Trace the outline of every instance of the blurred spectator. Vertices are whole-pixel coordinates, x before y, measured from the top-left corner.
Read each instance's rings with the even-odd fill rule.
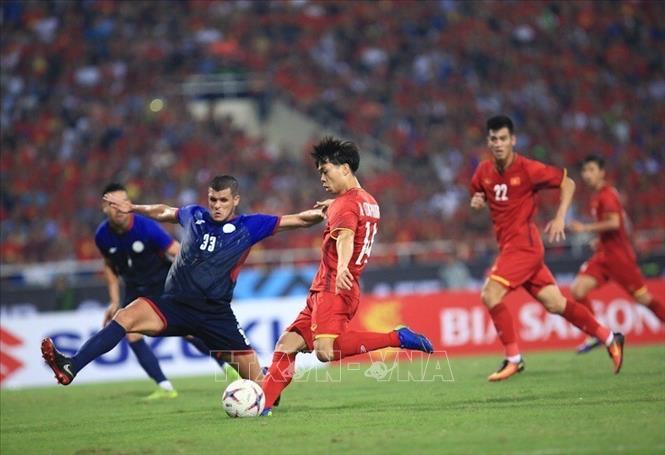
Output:
[[[467,240],[491,237],[488,217],[475,217],[468,209],[468,180],[484,152],[484,118],[500,111],[510,115],[517,121],[519,150],[538,159],[571,168],[590,151],[608,157],[610,178],[622,190],[629,190],[628,210],[636,229],[662,228],[665,224],[664,148],[665,140],[665,3],[652,1],[596,2],[519,2],[506,14],[506,2],[404,1],[368,2],[238,2],[183,1],[159,2],[137,1],[34,2],[2,1],[1,62],[0,252],[3,264],[94,257],[90,241],[99,218],[99,189],[109,180],[120,180],[132,187],[132,198],[141,202],[164,201],[177,205],[194,202],[214,173],[232,173],[241,180],[244,210],[280,213],[302,209],[323,195],[307,154],[289,154],[262,139],[251,139],[228,118],[197,120],[190,115],[179,85],[191,74],[257,74],[269,84],[255,87],[265,116],[270,98],[279,98],[364,145],[367,134],[392,150],[385,172],[362,173],[362,183],[382,204],[381,243],[448,238]],[[318,244],[317,232],[287,236],[265,246],[308,247]],[[579,185],[576,203],[581,210],[586,190]]]

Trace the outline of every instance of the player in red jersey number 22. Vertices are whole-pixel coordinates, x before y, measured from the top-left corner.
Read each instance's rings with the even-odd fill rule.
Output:
[[[473,175],[471,185],[471,207],[475,209],[489,208],[499,247],[499,254],[481,291],[481,299],[489,311],[499,338],[505,349],[506,358],[498,371],[488,377],[488,381],[500,381],[524,370],[524,363],[517,342],[517,336],[509,310],[502,301],[507,293],[521,286],[540,302],[549,312],[560,315],[584,332],[603,341],[613,362],[615,375],[620,371],[623,358],[623,334],[613,333],[598,322],[588,308],[563,296],[552,274],[544,262],[544,248],[539,231],[532,219],[535,208],[535,196],[538,191],[548,188],[561,188],[561,199],[555,218],[547,224],[545,230],[550,242],[565,239],[565,215],[571,203],[576,184],[566,175],[566,171],[524,157],[514,152],[516,138],[512,120],[505,116],[494,116],[487,121],[488,146],[493,158],[481,162]]]

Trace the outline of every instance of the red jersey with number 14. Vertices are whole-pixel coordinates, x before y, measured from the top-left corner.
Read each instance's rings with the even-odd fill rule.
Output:
[[[598,191],[594,193],[591,199],[591,215],[598,221],[604,221],[609,213],[616,213],[620,218],[620,229],[601,232],[599,236],[600,243],[598,250],[604,252],[607,256],[635,261],[636,257],[634,250],[627,235],[625,225],[626,221],[625,214],[620,202],[618,193],[615,188],[609,185],[605,185]]]
[[[484,193],[490,212],[500,250],[517,247],[544,251],[539,231],[532,219],[535,209],[535,195],[539,190],[549,188],[559,188],[566,176],[565,169],[556,168],[534,160],[516,154],[513,161],[501,174],[497,169],[493,160],[485,160],[479,164],[472,178],[471,185],[471,193],[480,192]]]
[[[341,230],[350,230],[354,232],[353,253],[348,267],[354,279],[351,291],[341,291],[360,295],[359,282],[360,276],[369,258],[374,240],[377,233],[380,216],[379,206],[373,196],[361,188],[353,188],[336,198],[327,210],[327,224],[323,236],[321,261],[316,275],[309,290],[316,291],[335,292],[335,287],[338,257],[336,243],[337,236]]]

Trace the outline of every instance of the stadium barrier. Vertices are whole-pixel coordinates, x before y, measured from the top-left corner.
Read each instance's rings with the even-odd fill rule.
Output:
[[[29,314],[22,316],[5,315],[0,323],[0,387],[5,388],[16,388],[56,384],[52,373],[40,358],[40,342],[43,337],[51,337],[62,352],[68,355],[73,354],[87,338],[99,330],[104,314],[103,310],[94,308],[88,310]],[[233,308],[247,337],[258,353],[262,365],[269,365],[276,340],[287,325],[291,323],[304,304],[304,298],[289,298],[285,299],[262,299],[244,302]],[[160,361],[163,370],[168,377],[210,375],[211,381],[224,379],[221,370],[213,359],[200,353],[183,338],[146,338]],[[124,339],[118,346],[86,367],[76,379],[76,383],[99,382],[134,379],[148,379]],[[299,356],[298,367],[304,368],[316,366],[320,364],[312,354]]]
[[[353,330],[389,331],[402,322],[428,335],[438,351],[446,351],[448,356],[490,353],[500,353],[501,349],[492,323],[476,292],[461,291],[386,297],[365,297],[351,326]],[[52,374],[43,363],[39,353],[41,338],[51,336],[63,352],[70,354],[76,351],[83,341],[98,330],[103,317],[103,312],[100,308],[82,311],[3,316],[0,328],[0,386],[14,388],[55,384]],[[507,303],[515,321],[523,350],[565,349],[573,347],[583,339],[583,334],[560,317],[549,314],[528,294],[520,290],[507,296]],[[649,310],[637,304],[617,286],[609,285],[591,295],[598,318],[614,329],[626,333],[628,346],[650,343],[665,343],[665,327]],[[263,365],[269,364],[273,348],[279,336],[304,305],[305,298],[281,298],[245,301],[233,308],[248,338],[257,351]],[[213,360],[202,355],[181,338],[148,338],[167,376],[210,375],[212,382],[220,377],[220,370]],[[88,366],[76,379],[77,383],[147,378],[124,340],[120,345]],[[665,296],[665,279],[648,280],[651,293]],[[321,364],[310,354],[298,357],[298,368],[306,368]]]
[[[350,327],[355,330],[382,331],[389,330],[399,324],[406,324],[430,337],[437,351],[445,350],[449,356],[473,354],[496,353],[502,351],[492,321],[477,292],[461,291],[414,295],[404,295],[381,298],[365,298]],[[560,316],[547,313],[543,306],[523,290],[519,289],[509,294],[505,301],[514,318],[520,344],[523,350],[565,349],[574,347],[584,339],[584,334]],[[595,313],[601,322],[626,335],[628,345],[665,342],[665,327],[650,310],[638,304],[620,288],[612,283],[590,294]],[[665,296],[665,279],[652,279],[647,281],[650,291],[657,296]]]

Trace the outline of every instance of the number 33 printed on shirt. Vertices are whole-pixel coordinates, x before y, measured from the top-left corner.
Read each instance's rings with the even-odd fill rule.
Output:
[[[200,250],[206,250],[210,252],[213,252],[216,244],[216,236],[206,233],[203,238],[203,242],[200,246]]]

